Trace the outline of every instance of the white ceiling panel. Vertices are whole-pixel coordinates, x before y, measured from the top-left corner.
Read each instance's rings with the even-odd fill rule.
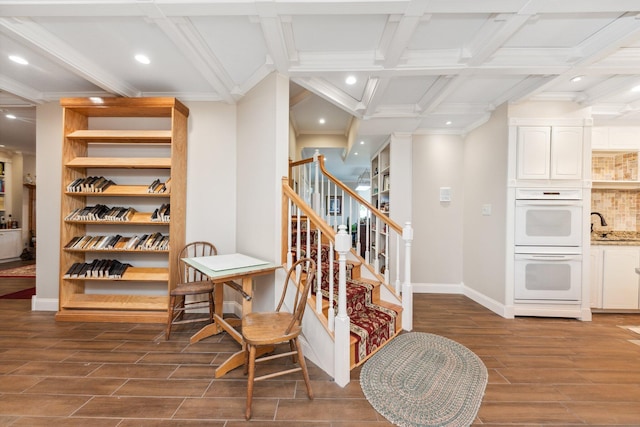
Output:
[[[57,18],[39,18],[34,21],[44,28],[100,68],[109,72],[145,93],[156,92],[194,92],[211,89],[204,78],[158,25],[152,21],[135,17],[89,17],[84,19],[55,17]],[[152,62],[152,67],[137,62],[134,58],[136,54],[145,54]],[[102,50],[103,46],[110,46]]]
[[[264,65],[268,54],[262,31],[258,23],[251,22],[247,16],[225,16],[223,17],[193,17],[189,19],[203,38],[213,54],[220,63],[224,65],[227,73],[237,85],[242,85],[258,70]],[[228,42],[230,36],[234,37],[233,43]],[[237,48],[242,45],[242,49]]]
[[[500,103],[532,100],[572,101],[591,109],[596,123],[640,124],[640,94],[630,89],[640,83],[640,24],[636,2],[629,0],[437,0],[429,1],[407,0],[332,1],[312,0],[202,0],[185,2],[178,0],[99,0],[30,0],[26,2],[0,0],[0,108],[18,117],[12,122],[0,115],[0,142],[10,150],[35,151],[34,105],[69,96],[174,96],[183,100],[203,100],[235,103],[272,71],[291,78],[290,117],[297,134],[350,135],[350,126],[357,123],[356,143],[345,152],[344,175],[352,174],[351,162],[358,165],[394,132],[427,132],[466,133],[483,123]],[[30,61],[28,68],[8,61],[8,54],[20,54]],[[133,60],[135,53],[146,53],[152,61],[147,67]],[[357,83],[348,86],[344,80],[350,74],[357,76]],[[577,74],[585,77],[578,83],[568,81]]]
[[[615,14],[597,13],[593,14],[561,14],[537,15],[532,18],[504,44],[504,48],[571,48],[579,45],[615,20],[620,14]]]
[[[335,52],[350,51],[354,52],[375,50],[378,46],[382,36],[387,19],[387,15],[307,15],[293,17],[292,24],[296,47],[299,51],[308,52]]]
[[[459,49],[467,45],[484,25],[490,17],[486,14],[443,14],[429,17],[419,24],[407,48],[413,50]]]

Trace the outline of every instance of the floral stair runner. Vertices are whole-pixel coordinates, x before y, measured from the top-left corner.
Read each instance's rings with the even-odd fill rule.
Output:
[[[363,361],[372,353],[381,346],[395,334],[397,312],[374,303],[372,299],[374,284],[350,278],[353,264],[347,264],[347,313],[350,318],[350,333],[357,341],[355,359],[356,365]],[[324,297],[329,299],[329,270],[328,266],[329,252],[328,246],[321,245],[322,272],[321,283],[321,291]],[[334,306],[337,310],[339,270],[334,265]],[[312,247],[310,254],[313,259],[317,259],[317,245]]]
[[[378,348],[395,335],[397,312],[393,310],[374,303],[372,299],[374,284],[350,278],[353,264],[347,264],[347,313],[350,318],[350,333],[356,340],[355,364],[357,365],[363,361]],[[324,298],[329,298],[329,246],[322,244],[321,249],[322,274],[321,283],[321,292]],[[317,235],[316,231],[311,231],[310,242],[312,246],[308,256],[317,261]],[[334,264],[334,305],[337,315],[338,291],[338,280],[339,272],[336,264]],[[301,233],[301,244],[302,256],[307,253],[306,249],[307,235],[304,229]],[[294,248],[297,238],[295,231],[292,236]]]
[[[355,359],[356,365],[363,361],[373,352],[381,346],[395,334],[397,312],[388,308],[375,304],[372,300],[374,285],[366,282],[351,279],[347,279],[347,313],[350,318],[350,327],[351,335],[357,340]],[[329,295],[329,276],[328,271],[323,271],[321,286],[321,291],[324,297],[328,299]],[[334,272],[334,305],[337,310],[337,293],[338,273]]]

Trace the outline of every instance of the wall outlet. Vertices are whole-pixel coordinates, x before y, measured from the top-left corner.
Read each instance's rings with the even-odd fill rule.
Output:
[[[485,204],[483,205],[482,206],[482,211],[481,211],[483,216],[490,216],[492,213],[492,205],[490,204]]]

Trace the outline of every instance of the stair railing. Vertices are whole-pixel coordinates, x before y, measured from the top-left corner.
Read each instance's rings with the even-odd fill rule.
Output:
[[[324,166],[324,157],[316,151],[314,157],[290,163],[289,172],[289,184],[303,200],[311,206],[316,214],[323,219],[336,232],[339,225],[345,225],[351,236],[351,252],[363,262],[366,268],[399,297],[403,294],[411,293],[411,261],[410,250],[413,233],[410,222],[405,223],[404,228],[389,218],[388,214],[379,210],[326,170]],[[412,306],[405,307],[403,302],[403,329],[412,328]],[[412,300],[409,296],[407,303],[411,305]]]
[[[283,231],[282,258],[289,269],[295,260],[305,256],[311,256],[316,262],[317,267],[315,288],[310,291],[314,295],[316,302],[315,312],[333,336],[334,342],[334,380],[341,386],[348,384],[350,376],[350,352],[349,348],[350,320],[347,314],[346,303],[346,255],[350,247],[350,238],[343,225],[337,234],[291,187],[287,178],[283,178],[282,187],[282,227]],[[328,271],[329,280],[327,317],[325,317],[322,308],[323,295],[321,289],[323,271]],[[336,318],[334,308],[334,272],[335,267],[334,246],[338,248],[338,314]],[[323,243],[329,245],[329,253],[325,260],[322,256],[323,251],[321,247]],[[295,274],[301,274],[300,270]],[[314,245],[316,249],[314,254]]]

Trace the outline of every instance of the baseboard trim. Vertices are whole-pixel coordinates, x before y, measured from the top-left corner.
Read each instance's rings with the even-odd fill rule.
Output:
[[[466,296],[484,307],[501,316],[502,317],[511,319],[514,318],[513,309],[509,309],[509,307],[484,295],[473,289],[466,286],[462,283],[458,284],[446,284],[424,283],[412,283],[413,293],[453,294],[458,294]]]
[[[31,302],[31,311],[52,311],[57,312],[59,307],[59,302],[58,298],[40,298],[37,294],[32,297]]]

